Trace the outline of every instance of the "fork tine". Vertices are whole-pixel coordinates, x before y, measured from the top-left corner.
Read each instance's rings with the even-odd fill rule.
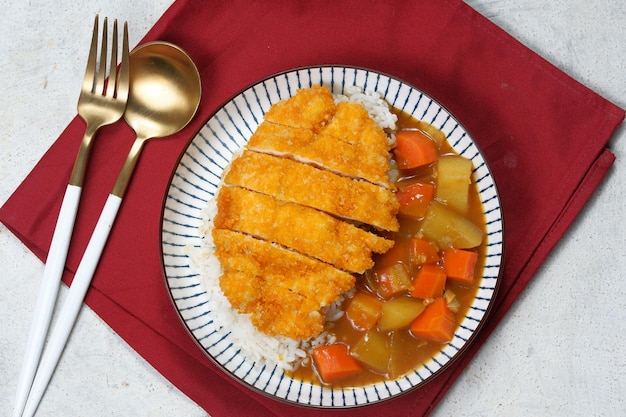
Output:
[[[96,74],[95,73],[96,63],[97,59],[98,37],[98,15],[96,15],[95,18],[93,31],[90,49],[82,88],[83,91],[93,91]]]
[[[117,87],[117,73],[118,75],[117,66],[118,40],[117,19],[115,19],[113,23],[113,30],[112,43],[110,64],[109,69],[110,73],[109,78],[106,89],[106,96],[109,98],[113,98],[115,94]]]
[[[98,72],[96,75],[96,79],[95,94],[104,94],[104,81],[106,77],[107,46],[108,34],[107,30],[108,26],[108,20],[105,16],[102,31],[101,52]]]
[[[127,101],[129,93],[130,85],[129,77],[130,79],[129,70],[129,51],[128,28],[127,22],[124,22],[123,34],[122,49],[122,56],[120,68],[118,77],[117,81],[116,92],[116,96],[118,100]]]

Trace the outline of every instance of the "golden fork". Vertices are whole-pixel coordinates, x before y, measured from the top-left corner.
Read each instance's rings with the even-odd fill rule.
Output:
[[[108,20],[105,16],[102,32],[99,65],[97,61],[98,39],[98,18],[96,14],[87,66],[77,106],[78,114],[86,122],[86,128],[63,199],[45,266],[42,282],[35,308],[17,388],[14,417],[22,416],[27,401],[39,403],[43,392],[30,392],[36,373],[49,373],[48,381],[53,369],[38,369],[44,343],[48,330],[59,288],[76,216],[87,164],[93,138],[100,128],[120,120],[125,110],[129,93],[129,55],[127,22],[124,23],[122,47],[122,60],[117,69],[118,45],[117,20],[113,24],[112,46],[109,68],[109,80],[105,81],[107,70],[107,60]],[[46,349],[61,353],[63,346],[55,346],[51,343]]]

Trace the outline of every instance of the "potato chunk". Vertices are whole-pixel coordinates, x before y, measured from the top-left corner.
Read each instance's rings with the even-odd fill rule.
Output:
[[[437,178],[436,197],[441,201],[446,202],[448,206],[463,214],[467,213],[469,204],[469,188],[471,181],[472,168],[473,166],[471,160],[458,155],[445,155],[440,158],[436,166],[437,174]]]
[[[381,315],[378,322],[378,329],[383,332],[407,328],[413,321],[425,308],[423,301],[412,297],[401,296],[387,301],[382,306]]]
[[[378,373],[385,374],[388,372],[391,355],[391,340],[389,335],[384,334],[371,330],[364,334],[362,338],[351,348],[351,353],[356,359],[365,364]]]
[[[439,202],[435,200],[430,205],[426,215],[422,223],[420,231],[423,236],[437,244],[441,248],[445,248],[452,247],[460,249],[476,247],[480,245],[484,237],[483,231],[469,220],[463,216]]]

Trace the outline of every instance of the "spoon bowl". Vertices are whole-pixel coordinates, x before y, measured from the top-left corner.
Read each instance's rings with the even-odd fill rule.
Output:
[[[130,58],[130,91],[129,100],[124,117],[126,121],[135,131],[139,138],[151,138],[167,136],[177,132],[187,125],[197,110],[199,103],[201,90],[198,70],[188,55],[178,47],[166,42],[151,42],[143,45],[133,51]]]
[[[127,123],[136,132],[136,139],[129,153],[113,189],[112,194],[122,197],[125,191],[144,144],[148,139],[169,136],[179,131],[189,123],[195,114],[199,105],[201,94],[200,76],[196,66],[186,52],[177,46],[168,42],[156,41],[144,44],[134,50],[130,56],[130,89],[128,102],[124,117]]]

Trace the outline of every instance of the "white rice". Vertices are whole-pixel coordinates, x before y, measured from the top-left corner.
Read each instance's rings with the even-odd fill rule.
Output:
[[[223,293],[219,285],[219,278],[223,272],[219,261],[214,254],[215,249],[211,233],[213,226],[213,219],[217,213],[216,201],[212,198],[202,212],[202,224],[199,230],[202,241],[200,248],[186,246],[185,251],[189,257],[191,268],[199,274],[201,284],[211,300],[209,316],[215,323],[219,323],[220,329],[229,329],[231,343],[241,350],[241,354],[259,365],[275,366],[287,370],[294,370],[299,364],[308,362],[307,352],[314,347],[335,342],[334,335],[326,331],[314,338],[304,341],[300,341],[284,337],[269,336],[257,330],[252,323],[248,315],[237,313]],[[337,102],[349,100],[359,102],[367,109],[369,114],[382,128],[395,130],[397,118],[390,112],[388,104],[375,92],[365,92],[359,87],[347,87],[344,95],[334,95]],[[351,298],[354,293],[354,289],[346,293],[333,305],[328,308],[326,320],[331,323],[339,319],[343,314],[339,307],[346,297]]]

